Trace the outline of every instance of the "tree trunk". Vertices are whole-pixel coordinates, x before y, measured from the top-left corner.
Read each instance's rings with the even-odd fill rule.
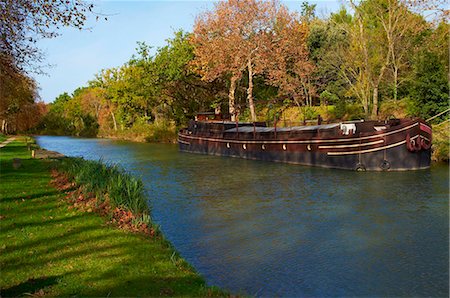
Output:
[[[110,114],[111,114],[114,126],[114,130],[117,131],[117,123],[113,112],[111,109]]]
[[[254,103],[252,94],[253,90],[253,80],[252,82],[253,74],[252,63],[250,58],[249,57],[247,66],[248,68],[249,81],[247,91],[247,99],[248,99],[251,116],[251,120],[254,122],[256,122],[256,116]]]
[[[366,119],[369,118],[369,111],[368,100],[366,99],[364,99],[362,103],[363,103],[363,107]]]
[[[302,79],[301,81],[303,89],[306,105],[306,106],[310,107],[312,106],[312,102],[311,97],[308,86],[308,82],[306,82]]]
[[[229,112],[231,117],[231,121],[235,121],[236,120],[235,107],[235,94],[237,78],[238,77],[232,76],[230,81],[229,98]]]
[[[394,67],[394,101],[397,101],[398,93],[398,67]]]
[[[378,114],[378,85],[374,87],[373,92],[373,100],[372,115],[371,117],[374,121],[377,118]]]

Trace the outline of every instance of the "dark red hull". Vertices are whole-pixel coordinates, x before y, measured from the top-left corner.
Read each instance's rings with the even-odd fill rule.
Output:
[[[249,124],[229,128],[235,124],[224,122],[192,122],[189,127],[178,132],[180,151],[243,158],[341,169],[378,171],[395,170],[408,170],[425,169],[430,167],[431,145],[432,134],[430,126],[420,119],[412,120],[393,120],[388,123],[370,121],[345,124],[354,127],[355,133],[351,131],[346,135],[342,133],[342,124],[317,126],[313,127],[279,128],[256,127]]]

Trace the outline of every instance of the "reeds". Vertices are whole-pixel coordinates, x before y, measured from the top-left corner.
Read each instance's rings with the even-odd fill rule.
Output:
[[[131,175],[116,165],[110,165],[105,163],[101,160],[97,161],[92,161],[79,158],[66,158],[59,164],[58,169],[67,175],[79,186],[86,195],[95,196],[100,204],[107,199],[112,207],[117,207],[131,212],[143,222],[149,224],[150,222],[150,210],[147,204],[144,187],[142,181]]]

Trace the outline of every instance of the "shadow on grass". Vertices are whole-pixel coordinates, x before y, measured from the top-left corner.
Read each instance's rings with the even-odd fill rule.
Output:
[[[101,281],[106,281],[110,279],[114,281],[112,286],[104,288],[91,289],[87,289],[83,294],[87,296],[96,297],[102,297],[106,296],[115,297],[126,297],[130,295],[128,289],[139,289],[141,293],[145,293],[152,297],[159,297],[157,296],[168,297],[185,296],[198,297],[201,292],[197,289],[205,289],[206,286],[202,279],[198,276],[193,274],[189,276],[177,276],[179,277],[169,276],[152,277],[144,276],[135,276],[129,277],[125,276],[118,282],[116,278],[117,272],[113,270],[113,271],[102,274],[97,279]],[[204,297],[216,295],[208,295],[206,290],[202,294]]]
[[[19,195],[15,196],[7,197],[0,199],[1,202],[5,203],[9,202],[13,202],[19,200],[25,199],[26,200],[32,200],[41,198],[49,196],[54,196],[52,195],[60,194],[60,192],[55,189],[50,191],[37,193],[29,195]]]
[[[34,260],[29,260],[21,255],[13,257],[8,256],[8,254],[13,254],[17,251],[25,251],[32,249],[44,248],[46,255],[55,251],[62,252],[62,249],[70,245],[75,245],[81,241],[84,237],[84,243],[89,242],[95,242],[99,237],[108,238],[109,234],[96,237],[90,236],[89,232],[102,231],[102,226],[97,227],[93,226],[76,227],[73,230],[59,231],[60,235],[56,236],[52,233],[34,240],[22,241],[21,244],[12,244],[3,249],[2,254],[10,258],[3,262],[3,269],[15,269]],[[20,230],[16,229],[18,233]],[[88,234],[89,238],[86,237]]]
[[[20,223],[13,223],[9,225],[3,226],[2,224],[1,229],[2,233],[6,233],[12,230],[17,229],[21,230],[21,229],[29,227],[36,227],[47,228],[47,226],[53,226],[59,224],[71,224],[71,220],[72,221],[79,219],[82,219],[84,216],[80,214],[76,215],[75,215],[57,219],[51,218],[46,220],[28,221]],[[48,207],[44,208],[45,209]]]
[[[21,160],[21,164],[20,168],[16,169],[15,170],[12,166],[12,159],[16,157],[14,156],[13,156],[8,159],[5,159],[1,160],[1,167],[2,165],[1,173],[4,174],[11,173],[9,172],[15,173],[23,171],[25,168],[27,173],[36,173],[40,172],[42,175],[42,169],[49,169],[50,165],[55,161],[51,160],[45,160],[26,158],[18,158]],[[0,152],[2,156],[4,152]]]
[[[48,277],[43,277],[34,279],[34,278],[29,279],[26,281],[14,286],[5,289],[1,289],[0,292],[1,297],[17,297],[27,295],[31,296],[33,294],[48,287],[52,286],[58,283],[59,276],[50,276]]]

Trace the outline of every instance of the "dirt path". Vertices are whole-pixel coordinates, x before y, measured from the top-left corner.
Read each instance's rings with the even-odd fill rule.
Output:
[[[14,137],[12,137],[10,138],[5,141],[1,143],[0,144],[0,148],[4,147],[5,146],[9,143],[15,140],[16,138]]]

